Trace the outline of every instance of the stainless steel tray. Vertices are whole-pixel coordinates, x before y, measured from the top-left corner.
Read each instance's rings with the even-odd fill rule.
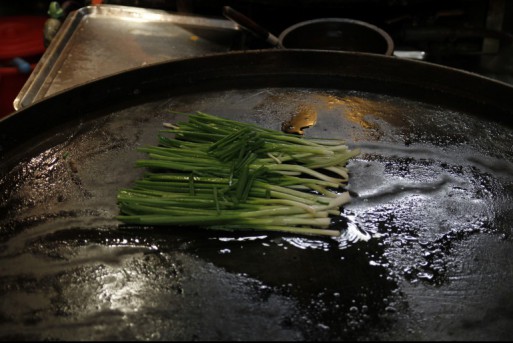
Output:
[[[212,53],[236,50],[242,46],[243,35],[237,25],[228,20],[175,14],[164,11],[114,5],[96,5],[82,8],[69,14],[63,25],[14,101],[14,109],[20,110],[43,98],[78,85],[115,73],[142,66],[169,60],[198,56]]]

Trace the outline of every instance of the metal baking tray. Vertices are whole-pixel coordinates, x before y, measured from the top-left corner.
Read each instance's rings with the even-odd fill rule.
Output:
[[[163,11],[116,5],[96,5],[82,8],[69,14],[59,31],[16,98],[13,103],[15,110],[20,110],[43,98],[89,81],[130,69],[165,61],[241,49],[244,37],[239,27],[229,20],[177,14]]]

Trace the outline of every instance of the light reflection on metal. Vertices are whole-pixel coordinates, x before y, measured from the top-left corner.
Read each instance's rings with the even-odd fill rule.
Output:
[[[347,95],[349,96],[340,97],[329,94],[327,95],[318,95],[326,105],[327,109],[331,110],[339,108],[347,119],[363,128],[370,129],[375,129],[379,127],[368,119],[371,117],[386,119],[388,121],[393,120],[397,113],[397,109],[387,102],[356,96]]]
[[[267,235],[261,235],[259,236],[252,236],[232,237],[226,237],[212,238],[223,242],[238,241],[248,241],[259,240],[267,238]]]
[[[144,300],[139,294],[146,294],[148,286],[144,278],[135,271],[133,271],[128,268],[121,268],[113,266],[105,266],[101,273],[99,280],[101,285],[97,295],[96,306],[103,309],[118,310],[124,313],[137,312],[146,305]]]
[[[295,247],[303,250],[308,249],[320,249],[325,251],[329,251],[330,247],[330,246],[329,242],[301,237],[283,237],[283,241]]]

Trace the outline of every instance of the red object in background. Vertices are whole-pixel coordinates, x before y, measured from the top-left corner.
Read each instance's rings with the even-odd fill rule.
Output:
[[[0,21],[0,118],[14,111],[13,102],[31,73],[21,73],[17,67],[12,64],[12,59],[19,57],[31,64],[31,71],[45,50],[43,36],[44,24],[48,18],[44,16],[11,16],[9,17],[2,17]]]

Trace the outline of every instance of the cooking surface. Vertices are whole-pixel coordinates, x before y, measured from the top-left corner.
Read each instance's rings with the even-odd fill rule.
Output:
[[[511,127],[482,116],[430,101],[365,90],[358,82],[354,87],[269,87],[241,75],[238,87],[193,87],[183,95],[163,95],[115,110],[105,111],[99,118],[80,117],[60,128],[60,135],[53,138],[49,130],[40,152],[32,156],[27,152],[17,155],[21,163],[1,179],[1,271],[0,330],[2,338],[39,339],[297,340],[386,339],[450,340],[511,339],[513,262],[511,227],[513,220],[513,132]],[[306,135],[346,139],[351,148],[359,147],[363,152],[349,163],[352,202],[345,207],[336,225],[343,232],[340,238],[295,237],[257,232],[242,234],[172,228],[122,227],[112,217],[118,213],[115,197],[118,189],[130,185],[143,171],[133,167],[135,160],[144,155],[134,152],[137,146],[156,143],[156,135],[162,123],[182,119],[171,111],[189,112],[198,110],[277,129],[297,111],[317,112],[318,124],[306,130]],[[462,105],[456,96],[455,107]]]

